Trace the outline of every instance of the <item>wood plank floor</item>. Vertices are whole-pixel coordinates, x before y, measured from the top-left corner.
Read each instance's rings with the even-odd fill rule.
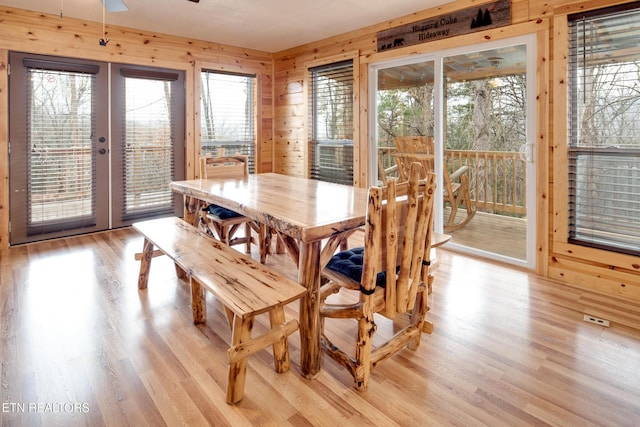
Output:
[[[299,374],[299,334],[290,336],[292,368],[287,374],[275,374],[269,350],[250,357],[245,398],[235,407],[225,404],[226,356],[230,333],[218,303],[210,296],[207,325],[198,328],[192,324],[188,288],[176,278],[172,263],[162,257],[154,259],[148,289],[140,292],[137,288],[138,265],[133,256],[142,248],[142,239],[129,229],[15,247],[0,254],[2,393],[1,426],[208,426],[433,426],[446,425],[469,426],[640,426],[640,331],[616,325],[606,329],[581,320],[586,301],[595,301],[634,319],[640,316],[639,305],[599,296],[537,278],[524,272],[440,249],[429,318],[436,324],[432,335],[424,335],[418,351],[403,350],[376,369],[368,392],[355,392],[350,375],[326,357],[319,378],[305,381]],[[292,264],[285,256],[272,256],[267,263],[295,274]],[[346,339],[356,327],[328,324],[328,330]],[[379,320],[379,337],[393,333],[392,322]],[[297,316],[297,306],[286,307],[288,316]],[[265,319],[260,319],[256,328],[263,328]]]
[[[451,242],[479,250],[517,259],[520,260],[526,260],[526,220],[518,218],[511,217],[482,212],[477,212],[469,223],[460,229],[447,233],[452,235]],[[464,219],[463,212],[459,215]]]

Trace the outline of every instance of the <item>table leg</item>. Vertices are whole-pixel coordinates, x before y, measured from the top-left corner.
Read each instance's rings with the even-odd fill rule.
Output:
[[[196,227],[200,226],[199,225],[199,210],[201,205],[200,200],[193,197],[188,196],[184,196],[184,202],[183,219],[188,223]]]
[[[299,283],[307,288],[307,293],[300,301],[300,317],[301,359],[300,363],[301,373],[306,379],[314,379],[319,374],[321,353],[320,342],[320,307],[318,298],[320,285],[320,264],[321,242],[315,241],[300,245],[300,251],[298,279]]]

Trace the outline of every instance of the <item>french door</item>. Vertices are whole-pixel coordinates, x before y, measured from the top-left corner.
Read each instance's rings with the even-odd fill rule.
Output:
[[[182,72],[19,53],[11,53],[10,58],[10,172],[10,244],[16,244],[102,230],[128,225],[137,219],[180,213],[180,203],[167,186],[170,180],[184,178],[184,90]]]
[[[378,63],[370,65],[372,127],[371,155],[372,184],[380,184],[389,179],[401,179],[396,158],[399,151],[406,150],[407,141],[420,145],[432,156],[432,167],[438,178],[435,228],[453,236],[449,245],[464,251],[534,269],[535,227],[535,170],[533,157],[535,137],[535,42],[533,36],[512,39]],[[468,192],[457,212],[451,206],[452,198],[445,192],[447,188],[464,190]],[[457,172],[464,175],[464,183]]]

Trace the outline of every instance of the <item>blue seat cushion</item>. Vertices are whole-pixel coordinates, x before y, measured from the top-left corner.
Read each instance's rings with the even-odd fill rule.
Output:
[[[326,267],[345,276],[357,282],[361,282],[363,267],[363,261],[364,247],[357,247],[336,253],[331,259]],[[386,272],[378,272],[376,280],[376,286],[385,287],[386,283]]]
[[[203,210],[221,219],[227,219],[234,218],[242,216],[242,215],[234,211],[215,204],[211,204],[204,208]]]

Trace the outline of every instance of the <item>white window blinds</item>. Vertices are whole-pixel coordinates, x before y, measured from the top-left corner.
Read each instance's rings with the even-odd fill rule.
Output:
[[[640,53],[637,30],[640,25],[640,9],[629,9],[627,4],[626,10],[613,8],[569,17],[570,50],[569,71],[570,104],[569,113],[569,219],[569,241],[573,243],[636,255],[640,254],[640,90]]]
[[[95,159],[92,143],[92,136],[95,129],[94,100],[96,67],[49,62],[25,60],[28,81],[27,88],[27,139],[29,144],[27,168],[28,189],[27,218],[28,235],[61,230],[70,227],[95,225],[95,185],[96,179],[93,166]]]
[[[353,185],[353,103],[354,87],[353,60],[341,62],[309,69],[310,95],[309,103],[312,123],[310,141],[311,166],[310,174],[311,178],[350,185]]]
[[[118,64],[112,64],[112,104],[111,133],[112,214],[113,227],[123,226],[142,219],[181,213],[182,209],[180,199],[169,187],[170,182],[184,178],[184,145],[185,141],[184,126],[184,72],[175,70]]]
[[[203,155],[209,153],[217,156],[223,152],[227,155],[238,154],[247,155],[249,159],[249,170],[252,174],[255,170],[255,127],[256,77],[252,75],[242,75],[203,70],[201,76],[201,151]]]
[[[123,219],[128,220],[146,216],[150,213],[173,212],[174,196],[168,184],[175,178],[174,150],[176,109],[173,99],[175,89],[173,84],[178,78],[177,73],[157,72],[125,68],[121,70],[124,93],[124,104],[122,110],[124,127],[123,132],[124,192]]]

